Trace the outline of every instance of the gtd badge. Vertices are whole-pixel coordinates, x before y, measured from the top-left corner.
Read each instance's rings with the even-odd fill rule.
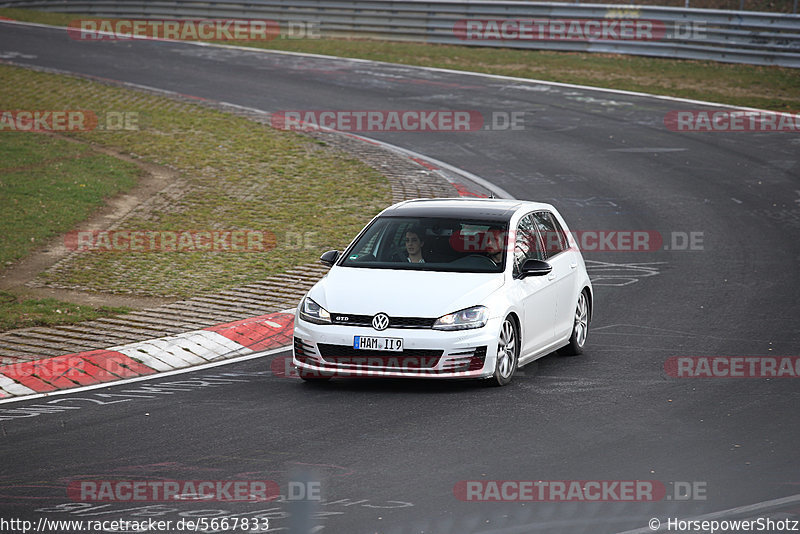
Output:
[[[380,313],[375,315],[372,321],[372,325],[375,330],[382,331],[389,327],[389,317],[384,313]]]
[[[335,321],[338,322],[345,322],[349,321],[350,317],[348,316],[341,315],[337,315],[336,317],[335,315]]]

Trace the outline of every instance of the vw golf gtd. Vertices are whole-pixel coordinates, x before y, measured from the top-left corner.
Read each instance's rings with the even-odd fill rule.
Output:
[[[593,308],[593,291],[582,257],[561,215],[551,205],[524,201],[491,199],[435,199],[409,201],[390,206],[373,219],[343,253],[328,251],[320,259],[331,269],[302,299],[295,314],[293,363],[302,379],[322,380],[337,376],[484,378],[497,385],[506,385],[519,367],[556,350],[579,355],[584,349]]]

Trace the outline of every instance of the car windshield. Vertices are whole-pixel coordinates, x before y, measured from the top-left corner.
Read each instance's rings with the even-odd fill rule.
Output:
[[[351,267],[461,272],[499,273],[504,270],[506,254],[507,222],[467,219],[412,217],[381,217],[376,219],[346,252],[346,256],[341,265]]]

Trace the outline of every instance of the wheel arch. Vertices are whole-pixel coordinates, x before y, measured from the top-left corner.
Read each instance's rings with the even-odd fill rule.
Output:
[[[522,343],[522,338],[523,336],[521,324],[519,317],[516,311],[510,310],[506,315],[504,319],[507,318],[511,318],[513,322],[516,329],[517,335],[518,350],[519,352],[518,356],[521,355]]]
[[[590,285],[585,285],[581,291],[583,293],[587,294],[589,321],[590,322],[592,321],[594,308],[593,294],[593,290]]]

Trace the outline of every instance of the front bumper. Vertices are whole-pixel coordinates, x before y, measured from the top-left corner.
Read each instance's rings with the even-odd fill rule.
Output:
[[[294,330],[293,364],[300,372],[313,376],[356,377],[431,378],[486,378],[494,374],[500,319],[490,319],[483,328],[457,331],[444,331],[425,328],[390,328],[379,332],[369,327],[337,325],[320,325],[309,323],[296,316]],[[355,336],[372,336],[403,338],[403,352],[385,352],[358,350],[353,348]]]

